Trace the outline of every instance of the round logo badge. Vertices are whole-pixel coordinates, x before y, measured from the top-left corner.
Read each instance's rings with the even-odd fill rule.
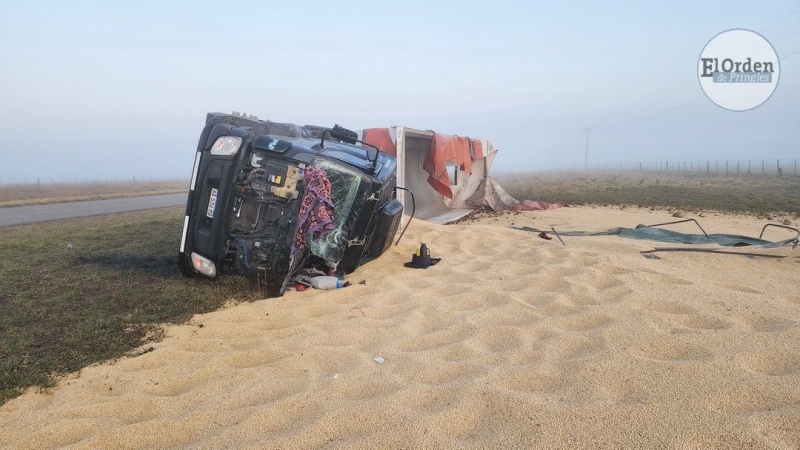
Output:
[[[733,111],[745,111],[756,108],[768,100],[776,89],[780,74],[779,59],[776,52],[770,42],[758,33],[743,29],[732,29],[721,33],[712,38],[702,50],[698,63],[698,76],[701,87],[708,98],[722,108]]]

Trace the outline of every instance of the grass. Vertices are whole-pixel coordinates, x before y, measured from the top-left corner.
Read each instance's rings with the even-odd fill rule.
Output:
[[[136,182],[134,181],[114,182],[74,183],[15,184],[0,185],[0,207],[7,207],[104,199],[187,192],[189,184],[188,180],[167,180],[159,181]]]
[[[578,205],[590,204],[605,205],[632,205],[646,207],[674,208],[689,211],[711,210],[746,213],[757,215],[779,214],[800,218],[800,177],[788,177],[736,176],[732,175],[637,172],[622,173],[551,173],[503,174],[495,177],[511,196],[521,200],[527,199]]]
[[[147,343],[160,338],[161,324],[184,322],[194,314],[212,311],[231,300],[244,301],[262,298],[251,280],[233,276],[222,277],[217,281],[201,279],[186,280],[180,276],[175,263],[182,229],[183,206],[164,209],[4,228],[0,236],[0,317],[0,404],[18,395],[30,386],[49,387],[59,375],[78,370],[91,364],[125,355]]]

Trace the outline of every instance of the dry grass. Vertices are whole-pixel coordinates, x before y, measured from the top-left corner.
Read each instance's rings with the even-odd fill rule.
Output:
[[[692,211],[719,211],[749,213],[761,216],[773,215],[800,218],[800,177],[772,177],[737,175],[636,172],[616,173],[601,172],[589,173],[552,172],[548,173],[529,173],[503,174],[494,176],[508,192],[517,199],[528,199],[569,204],[624,205]]]
[[[0,185],[0,207],[6,207],[91,200],[175,193],[188,191],[188,180],[166,180],[139,182],[134,181],[112,182],[23,184]]]
[[[0,238],[0,310],[0,404],[18,395],[30,386],[51,387],[57,377],[97,362],[121,356],[161,337],[161,324],[184,321],[194,314],[215,310],[230,302],[255,300],[264,297],[252,280],[234,276],[221,277],[217,280],[200,279],[188,280],[179,276],[176,261],[182,229],[183,206],[3,228]]]

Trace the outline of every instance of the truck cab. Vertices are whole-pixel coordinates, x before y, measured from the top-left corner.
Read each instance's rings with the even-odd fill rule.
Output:
[[[330,274],[342,275],[379,256],[388,248],[398,229],[403,207],[394,194],[397,165],[395,158],[357,140],[357,134],[338,125],[331,128],[272,122],[241,114],[209,113],[197,146],[177,264],[183,275],[213,277],[228,273],[238,273],[258,280],[269,296],[283,295],[292,276],[305,268],[314,267]]]

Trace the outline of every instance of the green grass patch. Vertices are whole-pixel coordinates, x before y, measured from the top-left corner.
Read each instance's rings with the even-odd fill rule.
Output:
[[[263,297],[251,280],[235,276],[225,276],[218,280],[186,279],[179,275],[176,262],[183,221],[183,207],[163,209],[4,228],[0,237],[0,343],[0,404],[18,395],[30,386],[48,387],[53,385],[56,376],[78,370],[91,364],[122,356],[148,342],[160,338],[160,324],[185,322],[194,314],[214,311],[230,300],[247,301]]]

